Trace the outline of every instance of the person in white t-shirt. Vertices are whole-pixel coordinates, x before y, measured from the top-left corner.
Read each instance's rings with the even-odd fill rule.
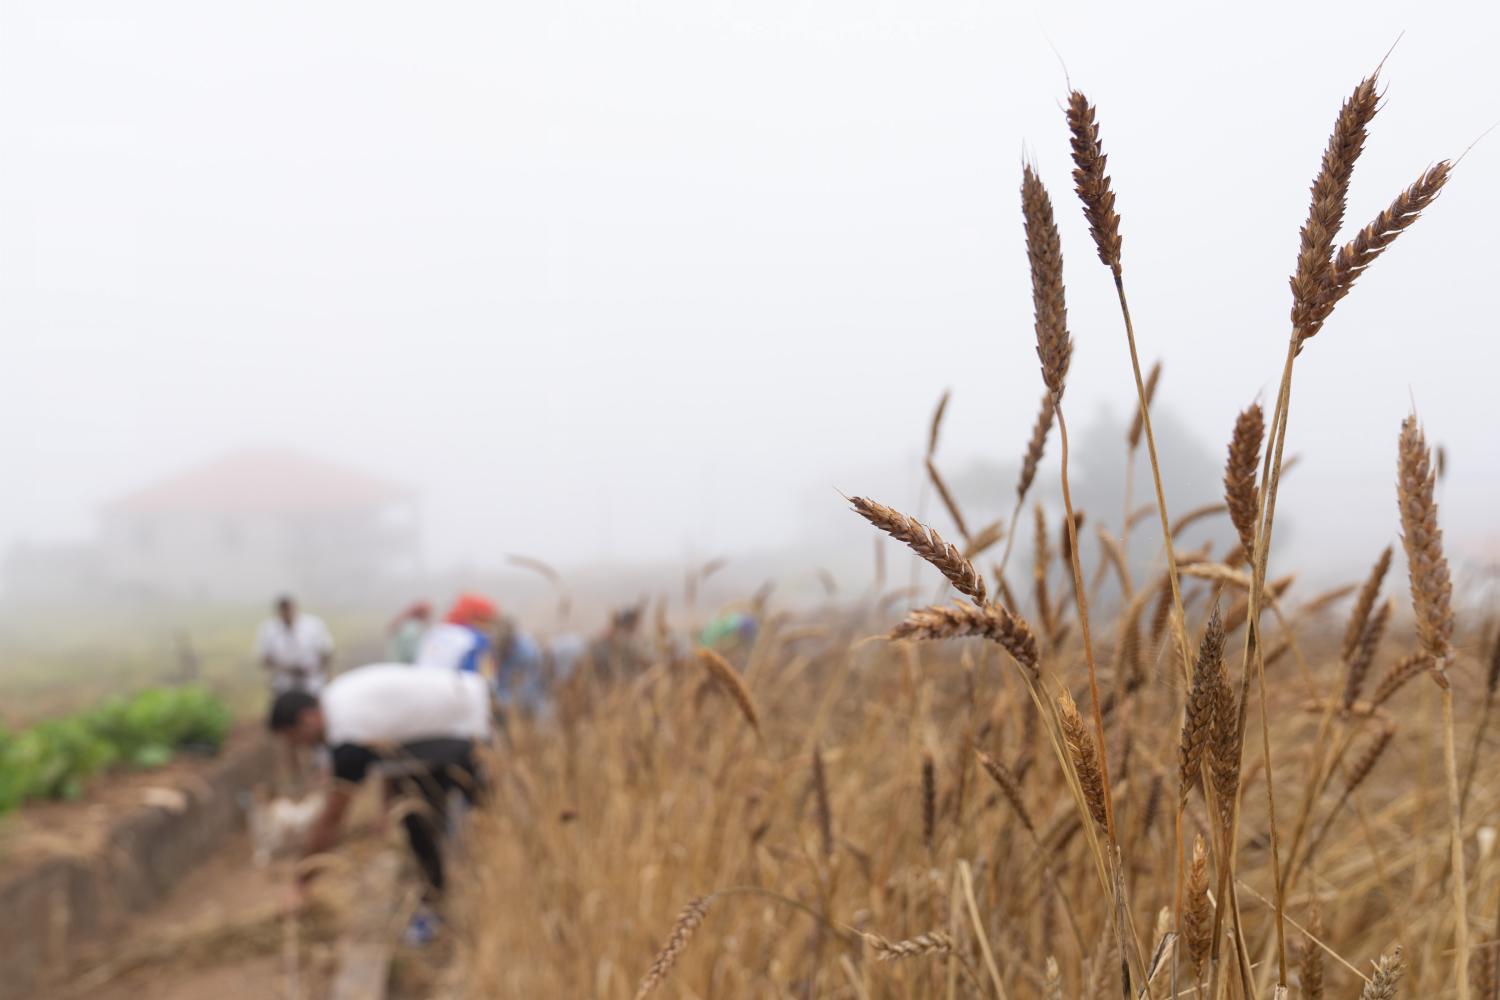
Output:
[[[376,664],[350,670],[334,679],[318,694],[294,689],[277,696],[268,719],[269,729],[289,745],[303,747],[326,746],[331,752],[335,782],[326,795],[323,811],[310,833],[304,852],[309,855],[326,851],[336,843],[354,789],[376,764],[400,790],[414,792],[427,808],[408,811],[403,819],[410,845],[434,897],[441,895],[445,878],[440,842],[450,792],[472,801],[483,785],[475,749],[490,738],[492,717],[487,681],[477,673],[413,669],[407,664]],[[310,870],[299,885],[310,879]]]
[[[292,690],[318,691],[323,685],[334,651],[332,637],[322,620],[312,615],[299,612],[292,597],[284,595],[275,601],[275,614],[260,625],[256,639],[256,654],[261,665],[268,672],[272,691],[276,694]]]

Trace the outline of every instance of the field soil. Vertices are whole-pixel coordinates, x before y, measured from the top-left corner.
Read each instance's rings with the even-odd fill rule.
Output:
[[[322,997],[334,962],[334,948],[325,929],[315,934],[289,930],[279,915],[279,892],[291,877],[284,864],[261,870],[250,863],[251,845],[243,833],[228,840],[219,854],[185,878],[162,906],[133,920],[124,936],[93,955],[91,965],[63,994],[101,1000],[132,1000],[145,995],[157,1000],[245,1000],[293,997],[293,981],[301,997]]]

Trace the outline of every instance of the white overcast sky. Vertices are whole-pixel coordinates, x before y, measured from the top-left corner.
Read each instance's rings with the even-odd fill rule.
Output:
[[[236,445],[291,444],[414,483],[424,491],[431,556],[439,562],[522,550],[565,562],[755,549],[792,543],[870,469],[912,459],[937,394],[955,390],[942,452],[948,466],[1020,452],[1039,396],[1017,194],[1022,153],[1034,156],[1059,208],[1076,350],[1068,401],[1081,418],[1132,398],[1118,313],[1068,184],[1064,71],[1097,102],[1123,220],[1126,272],[1144,355],[1167,358],[1162,395],[1219,452],[1240,406],[1274,388],[1287,331],[1287,282],[1311,177],[1339,102],[1405,30],[1384,72],[1387,99],[1356,175],[1349,222],[1361,225],[1433,160],[1459,154],[1500,116],[1492,59],[1500,41],[1500,5],[1489,3],[1024,4],[846,0],[464,3],[3,0],[0,4],[0,447],[0,540],[83,537],[99,500]],[[1394,440],[1411,400],[1453,460],[1443,511],[1453,545],[1500,549],[1496,298],[1500,134],[1476,146],[1433,211],[1368,273],[1300,362],[1290,447],[1306,457],[1283,496],[1305,542],[1321,538],[1370,553],[1395,537]],[[867,547],[868,531],[850,517],[846,535],[819,541]]]

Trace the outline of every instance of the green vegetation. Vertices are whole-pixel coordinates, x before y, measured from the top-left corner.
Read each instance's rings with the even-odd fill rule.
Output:
[[[129,698],[116,697],[94,710],[38,724],[13,735],[0,730],[0,813],[28,799],[71,799],[80,796],[87,780],[104,769],[116,766],[146,768],[164,766],[180,748],[193,748],[216,752],[232,724],[232,714],[222,700],[197,687],[149,689]]]

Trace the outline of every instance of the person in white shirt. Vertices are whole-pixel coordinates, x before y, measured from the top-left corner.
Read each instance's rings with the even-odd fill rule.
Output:
[[[403,821],[412,850],[434,896],[441,894],[445,879],[440,843],[450,792],[472,801],[483,785],[475,749],[490,738],[492,716],[487,681],[478,673],[415,669],[405,664],[376,664],[350,670],[331,681],[319,694],[293,689],[277,696],[267,722],[271,732],[293,747],[325,746],[331,751],[335,781],[326,796],[323,811],[309,835],[305,850],[308,855],[326,851],[336,843],[354,789],[377,764],[401,790],[414,792],[427,808],[407,811]],[[310,878],[309,868],[298,887]]]
[[[331,636],[322,620],[312,615],[299,612],[292,597],[284,595],[275,601],[275,614],[260,625],[256,639],[256,653],[259,661],[268,674],[273,695],[292,690],[319,691],[323,685],[335,650]]]
[[[492,601],[478,594],[464,593],[459,596],[443,620],[427,629],[417,647],[414,663],[419,667],[480,674],[487,677],[494,677],[493,635],[499,621],[499,611]]]

